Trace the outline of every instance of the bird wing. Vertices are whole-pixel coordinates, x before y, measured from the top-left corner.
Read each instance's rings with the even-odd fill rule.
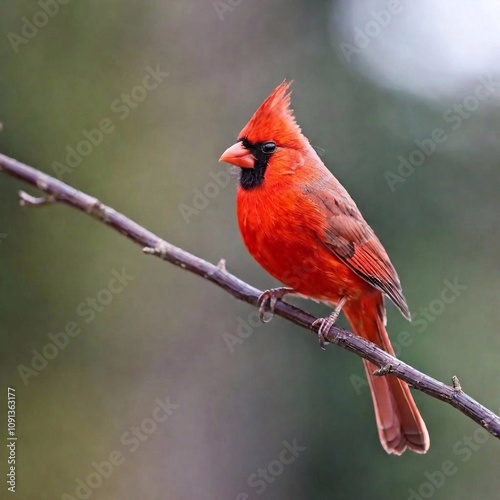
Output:
[[[357,274],[369,283],[386,294],[400,310],[406,318],[410,320],[410,314],[397,273],[381,243],[371,228],[362,216],[356,205],[345,189],[339,183],[331,189],[326,190],[324,185],[321,189],[307,189],[307,194],[325,215],[326,219],[323,233],[320,237],[323,244]]]

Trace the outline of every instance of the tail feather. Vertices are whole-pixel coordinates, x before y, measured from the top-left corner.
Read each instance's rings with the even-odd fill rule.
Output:
[[[408,448],[417,453],[426,453],[430,444],[428,432],[424,422],[416,406],[407,384],[394,376],[374,376],[373,372],[378,368],[368,361],[363,360],[373,400],[379,435],[382,445],[388,453],[400,455]],[[389,353],[395,355],[384,325],[384,309],[382,295],[375,300],[364,300],[360,303],[347,303],[344,308],[344,312],[355,333],[371,341]]]

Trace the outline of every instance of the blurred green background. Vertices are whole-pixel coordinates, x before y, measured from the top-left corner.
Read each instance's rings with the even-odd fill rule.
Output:
[[[227,168],[217,161],[264,98],[284,77],[294,79],[293,107],[306,136],[325,151],[322,158],[349,191],[387,249],[399,273],[415,322],[407,324],[391,304],[388,308],[388,330],[396,344],[402,332],[409,332],[410,343],[399,350],[402,360],[447,383],[455,373],[468,393],[498,413],[500,405],[499,219],[500,85],[492,82],[489,54],[500,46],[484,28],[499,12],[482,8],[460,13],[461,1],[447,9],[394,2],[220,1],[91,1],[66,3],[17,1],[1,6],[0,150],[100,199],[176,245],[215,263],[223,256],[230,271],[261,289],[277,285],[249,256],[239,237],[235,216],[235,179],[196,209],[194,197]],[[312,335],[278,318],[268,325],[255,325],[255,311],[204,280],[141,253],[140,248],[81,213],[64,206],[35,209],[18,207],[17,190],[37,191],[0,174],[0,326],[2,395],[9,386],[17,388],[17,498],[182,499],[441,499],[498,498],[500,444],[453,408],[419,393],[414,394],[432,436],[428,455],[386,456],[378,441],[371,400],[359,358],[333,347],[322,353]],[[44,349],[72,321],[80,332],[33,374],[21,376],[20,365],[31,368],[32,357]],[[416,168],[397,173],[401,157],[421,162],[416,141],[427,141],[438,127],[447,135]],[[75,168],[56,166],[85,139],[85,130],[96,142]],[[295,442],[302,450],[288,466],[276,463],[285,444]],[[115,450],[123,460],[108,473],[98,476],[92,463],[106,462]],[[158,402],[168,400],[173,409],[165,422],[153,422]],[[461,285],[453,302],[444,304],[440,294],[451,282]],[[119,292],[108,292],[114,272],[130,276]],[[315,314],[327,314],[325,306],[297,301]],[[229,350],[224,334],[248,337]],[[1,427],[5,436],[6,395],[1,404]],[[388,171],[399,175],[401,182],[388,186]],[[106,118],[109,133],[92,133]],[[0,471],[5,479],[7,454],[0,455]],[[143,430],[132,446],[130,437],[135,425]],[[258,481],[257,474],[270,466],[272,474]],[[452,461],[451,474],[435,473]],[[481,102],[473,97],[478,85],[483,85]],[[96,297],[93,314],[86,303]],[[182,216],[187,205],[197,212]],[[79,480],[93,485],[78,489]],[[475,39],[478,29],[487,39]],[[144,77],[156,71],[156,81]]]

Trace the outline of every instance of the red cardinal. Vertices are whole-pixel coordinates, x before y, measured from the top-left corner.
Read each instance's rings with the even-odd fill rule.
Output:
[[[244,243],[257,262],[273,276],[287,286],[266,291],[261,297],[261,314],[269,305],[272,310],[277,300],[287,294],[294,293],[327,303],[336,309],[329,317],[321,320],[319,336],[322,347],[325,343],[324,337],[342,310],[356,333],[374,343],[389,353],[395,355],[385,328],[384,294],[388,296],[408,320],[410,315],[397,274],[384,248],[345,189],[325,166],[297,124],[290,106],[290,83],[283,81],[261,105],[240,133],[237,142],[223,153],[220,160],[241,168],[237,197],[237,218]],[[427,429],[406,383],[392,376],[374,377],[375,366],[363,359],[372,395],[381,444],[387,452],[400,455],[408,448],[418,453],[426,453],[430,443]]]

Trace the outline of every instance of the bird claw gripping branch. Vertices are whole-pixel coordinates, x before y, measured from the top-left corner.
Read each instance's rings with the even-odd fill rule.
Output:
[[[258,299],[259,310],[260,316],[260,320],[264,323],[268,323],[273,319],[274,315],[275,307],[278,300],[283,298],[285,295],[294,293],[293,289],[289,287],[277,287],[279,288],[269,289],[263,292]],[[270,314],[266,318],[266,312]]]

